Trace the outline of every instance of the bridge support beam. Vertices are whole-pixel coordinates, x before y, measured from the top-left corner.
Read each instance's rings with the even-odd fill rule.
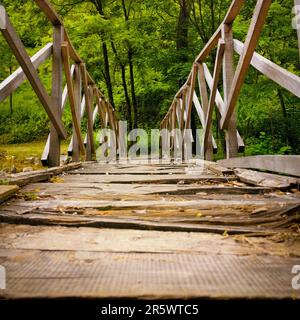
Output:
[[[222,37],[225,43],[225,49],[223,59],[223,77],[224,99],[225,105],[227,106],[229,100],[229,96],[233,81],[234,75],[234,66],[233,57],[234,53],[233,42],[233,38],[232,25],[224,24],[222,28]],[[237,128],[237,115],[236,110],[234,110],[230,119],[227,130],[225,131],[226,147],[226,158],[231,158],[236,157],[238,153]]]
[[[75,68],[74,79],[74,91],[75,109],[76,117],[78,124],[79,128],[80,127],[81,119],[81,93],[82,89],[81,80],[81,73],[79,64],[76,64]],[[73,126],[73,137],[72,142],[73,146],[72,151],[72,161],[75,162],[79,162],[80,160],[80,151],[79,144],[75,128]]]
[[[57,118],[61,119],[62,109],[61,111],[62,99],[63,73],[62,50],[62,44],[64,40],[64,30],[63,26],[59,25],[53,27],[53,43],[52,78],[52,97],[51,95],[52,103],[52,111],[56,114]],[[50,139],[48,161],[48,167],[55,167],[60,165],[60,138],[53,124],[51,122],[50,129]]]

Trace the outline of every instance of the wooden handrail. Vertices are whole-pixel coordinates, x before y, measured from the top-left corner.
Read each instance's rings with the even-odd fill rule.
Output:
[[[251,62],[252,66],[270,79],[296,96],[300,99],[300,77],[279,66],[255,52],[254,53]],[[234,39],[234,46],[235,52],[241,55],[244,49],[244,45],[241,41]]]
[[[198,115],[204,132],[203,143],[203,157],[211,161],[214,141],[211,128],[213,107],[216,105],[221,116],[220,127],[226,131],[226,157],[232,157],[236,156],[238,151],[244,150],[244,143],[239,133],[236,128],[236,105],[250,64],[259,71],[275,82],[295,95],[300,98],[300,77],[295,75],[258,54],[255,50],[271,4],[272,0],[257,0],[253,15],[246,39],[245,44],[233,38],[232,25],[245,2],[244,0],[234,0],[232,3],[221,24],[196,58],[192,70],[189,75],[186,82],[178,91],[170,107],[161,124],[161,127],[166,128],[174,129],[171,119],[175,101],[178,101],[179,110],[177,112],[177,119],[181,122],[180,129],[186,129],[191,128],[190,123],[190,106],[191,100],[196,109]],[[218,48],[217,57],[214,68],[214,74],[213,77],[204,61],[217,46]],[[194,83],[193,73],[195,62],[198,67],[198,74],[197,74],[200,96],[201,100],[198,97],[195,90],[189,90]],[[223,65],[223,88],[224,100],[218,89],[218,83],[220,71]],[[236,70],[234,70],[233,61],[233,55],[234,51],[240,55],[240,58]],[[300,33],[298,30],[299,44],[299,53],[300,51]],[[210,90],[210,96],[208,97],[207,86]],[[296,6],[300,0],[294,0]],[[186,116],[186,106],[188,106],[188,113]]]
[[[0,84],[0,103],[4,100],[10,95],[27,79],[25,74],[22,68],[20,67],[3,81]],[[50,57],[52,53],[53,44],[52,43],[48,43],[48,44],[36,53],[31,59],[31,61],[35,69],[39,69],[37,68]]]
[[[272,0],[257,0],[257,2],[255,10],[245,42],[245,46],[240,58],[234,77],[229,96],[228,103],[226,107],[226,111],[221,120],[221,129],[228,129],[228,124],[231,118],[233,112],[236,106],[239,95],[242,87],[256,47],[261,32]]]
[[[51,99],[46,90],[40,79],[36,70],[32,63],[30,58],[28,55],[22,42],[15,31],[6,13],[5,14],[6,24],[4,29],[0,29],[3,35],[15,56],[22,68],[25,74],[41,103],[45,109],[50,119],[58,133],[62,138],[68,137],[61,121],[58,117],[53,111],[51,107]]]
[[[97,114],[99,113],[101,121],[102,127],[106,127],[109,119],[109,125],[117,134],[118,130],[117,118],[115,110],[105,98],[103,94],[96,86],[95,82],[87,70],[83,61],[75,49],[70,39],[61,19],[54,9],[47,0],[35,0],[36,3],[47,18],[53,25],[53,43],[49,43],[31,58],[28,55],[23,44],[14,29],[7,15],[4,7],[0,5],[1,15],[1,20],[0,27],[3,35],[17,59],[21,67],[17,70],[0,84],[0,103],[21,85],[27,78],[48,115],[51,122],[51,129],[42,157],[42,162],[44,165],[55,166],[59,165],[60,138],[66,138],[66,133],[61,120],[62,113],[69,98],[72,117],[73,128],[72,147],[68,146],[72,153],[73,161],[79,161],[79,150],[82,154],[86,153],[86,160],[92,160],[92,156],[95,152],[93,137],[93,128]],[[40,65],[51,56],[53,57],[52,66],[52,95],[49,96],[38,75],[37,70]],[[82,139],[80,123],[85,110],[87,111],[88,125],[87,135],[85,140],[86,144],[86,148]],[[62,73],[64,69],[66,80],[66,87],[62,91]],[[74,61],[74,65],[70,68],[70,60]],[[96,107],[94,108],[94,98],[96,98]],[[84,94],[82,98],[82,88],[83,87]]]

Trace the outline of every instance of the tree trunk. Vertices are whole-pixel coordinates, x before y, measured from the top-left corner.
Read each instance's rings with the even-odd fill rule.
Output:
[[[136,128],[138,127],[138,112],[137,101],[135,91],[134,71],[134,68],[132,59],[133,55],[132,50],[129,46],[128,52],[128,56],[130,73],[131,92],[133,106],[134,116],[134,124],[133,122],[134,128]]]
[[[110,74],[110,70],[108,52],[106,43],[104,39],[104,31],[100,33],[102,44],[102,49],[104,64],[104,70],[106,86],[107,87],[109,100],[112,106],[115,108],[114,100],[113,95],[113,91],[111,79]],[[105,18],[103,7],[102,0],[89,0],[95,5],[96,9],[101,16]]]
[[[187,56],[188,48],[188,39],[189,17],[189,9],[188,0],[179,0],[180,9],[178,18],[177,27],[177,33],[176,46],[179,57],[179,61],[182,62],[187,62],[188,60],[188,54]]]
[[[108,56],[108,52],[106,42],[102,40],[102,47],[103,51],[104,65],[105,79],[108,92],[109,100],[112,106],[115,108],[114,100],[113,95],[113,91],[110,74],[109,60]]]
[[[278,91],[278,95],[279,99],[283,114],[284,120],[285,131],[286,137],[286,144],[292,147],[293,147],[293,139],[291,135],[288,116],[287,112],[283,95],[281,90],[279,88]]]
[[[126,104],[126,109],[128,125],[129,130],[132,130],[132,122],[131,103],[129,95],[128,90],[126,79],[126,67],[125,63],[122,63],[115,46],[113,40],[111,43],[112,49],[116,57],[117,61],[119,61],[119,65],[121,69],[122,82],[124,93]]]
[[[130,74],[130,78],[131,92],[132,102],[134,114],[134,119],[133,124],[134,128],[137,128],[138,122],[138,109],[136,96],[135,91],[134,69],[133,62],[133,51],[130,43],[128,42],[127,41],[128,49],[128,53],[127,51],[128,57],[129,68]],[[125,0],[122,0],[122,5],[125,21],[129,21],[129,11],[127,11],[126,7]]]

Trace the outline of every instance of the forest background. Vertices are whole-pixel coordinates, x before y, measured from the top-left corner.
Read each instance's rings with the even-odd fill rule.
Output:
[[[176,92],[185,81],[195,58],[219,25],[229,7],[232,0],[50,0],[52,4],[63,19],[73,44],[85,62],[90,73],[117,111],[119,118],[128,121],[129,128],[138,127],[149,131],[153,128],[159,128],[159,124],[169,107]],[[254,69],[250,67],[238,104],[238,129],[246,144],[245,155],[268,154],[300,154],[300,100],[278,86]],[[44,143],[49,132],[49,120],[27,81],[10,97],[0,104],[0,144],[5,144],[0,151],[0,156],[6,156],[10,145],[22,144],[35,141]],[[300,76],[300,64],[296,30],[292,28],[293,8],[294,0],[274,0],[256,51],[279,65]],[[32,0],[2,0],[13,24],[31,56],[52,40],[52,27]],[[244,42],[256,1],[248,0],[234,24],[234,37]],[[18,65],[2,36],[0,34],[0,83],[16,69]],[[222,158],[224,154],[224,135],[218,128],[219,115],[215,111],[213,132],[220,150],[215,158]],[[50,93],[51,87],[51,64],[49,60],[39,68],[39,74]],[[62,119],[69,133],[72,133],[71,113],[68,106]],[[193,125],[199,127],[198,115],[193,115]],[[207,62],[212,71],[213,53]],[[95,130],[100,122],[96,121]]]

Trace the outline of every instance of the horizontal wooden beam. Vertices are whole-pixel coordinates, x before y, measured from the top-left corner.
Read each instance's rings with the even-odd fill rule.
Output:
[[[299,77],[283,68],[272,62],[259,54],[255,52],[251,61],[251,65],[263,74],[275,82],[282,87],[289,91],[295,95],[300,98],[300,77]],[[234,49],[240,56],[244,49],[244,45],[241,41],[234,39]]]
[[[297,176],[300,177],[300,155],[264,155],[262,156],[255,156],[235,158],[227,159],[218,161],[218,163],[224,166],[231,168],[242,168],[263,170]]]
[[[263,28],[265,20],[267,16],[269,8],[271,4],[272,0],[258,0],[254,12],[246,39],[244,49],[240,57],[229,95],[228,101],[228,105],[226,107],[226,112],[223,116],[221,120],[221,129],[227,129],[229,123],[236,106],[239,96],[241,90],[249,67],[256,47],[259,39],[260,34]]]
[[[0,103],[13,93],[22,83],[26,81],[26,76],[22,68],[20,66],[19,68],[3,81],[0,84]],[[51,56],[52,52],[53,45],[52,43],[48,43],[47,45],[40,50],[33,56],[32,55],[31,61],[35,69],[36,69],[46,60]]]
[[[0,29],[3,35],[16,58],[23,70],[32,87],[44,108],[47,113],[50,120],[60,136],[65,139],[67,135],[62,123],[61,119],[54,113],[52,106],[52,101],[41,81],[35,68],[31,61],[29,56],[22,42],[13,27],[5,11],[5,21],[6,21],[4,29]]]

